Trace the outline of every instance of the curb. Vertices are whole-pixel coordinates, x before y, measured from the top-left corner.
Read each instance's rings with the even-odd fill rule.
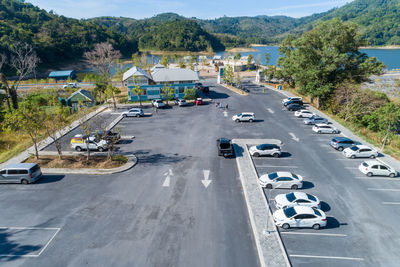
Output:
[[[64,168],[41,168],[43,174],[80,174],[97,175],[101,175],[114,174],[126,171],[134,167],[138,162],[138,160],[136,156],[132,154],[133,155],[128,155],[128,162],[122,166],[116,168],[108,169],[100,169],[82,168],[78,169]]]
[[[244,96],[248,96],[248,93],[245,92],[239,89],[232,87],[228,87],[227,85],[223,84],[218,84],[221,86],[240,95]]]

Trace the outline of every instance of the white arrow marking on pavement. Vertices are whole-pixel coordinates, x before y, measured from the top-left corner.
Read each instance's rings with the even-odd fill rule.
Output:
[[[296,137],[294,133],[289,133],[289,134],[292,138],[294,140],[297,142],[301,141],[299,139],[299,138]]]
[[[210,171],[208,170],[203,170],[204,176],[204,180],[201,180],[201,181],[205,187],[206,189],[209,186],[212,181],[208,179],[210,178],[209,177]]]
[[[228,116],[228,112],[226,111],[223,112],[223,113],[226,118]]]
[[[272,109],[268,108],[267,110],[272,114],[274,114],[274,111]]]
[[[165,187],[169,187],[170,185],[170,179],[173,174],[172,170],[170,168],[168,172],[163,175],[166,175],[167,176],[165,180],[164,181],[163,185],[161,186]]]

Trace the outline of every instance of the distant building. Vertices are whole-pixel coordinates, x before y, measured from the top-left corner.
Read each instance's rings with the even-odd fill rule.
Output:
[[[57,80],[61,80],[76,79],[76,71],[74,70],[66,70],[64,71],[54,71],[50,72],[49,77]]]
[[[66,102],[68,106],[70,106],[75,110],[77,110],[78,106],[80,103],[86,106],[92,106],[94,103],[95,102],[91,92],[83,89],[78,89],[80,90],[75,91],[71,96],[67,98]]]
[[[166,68],[160,64],[156,64],[151,70],[151,74],[135,66],[133,67],[123,74],[123,79],[124,83],[128,88],[128,97],[130,101],[139,101],[139,96],[131,90],[138,84],[145,91],[141,97],[141,100],[149,100],[162,98],[162,87],[168,86],[174,89],[174,98],[183,98],[185,89],[194,88],[196,83],[199,81],[199,77],[198,73],[189,69],[174,69]]]
[[[216,60],[222,60],[223,59],[221,55],[215,55],[213,58],[214,62]]]

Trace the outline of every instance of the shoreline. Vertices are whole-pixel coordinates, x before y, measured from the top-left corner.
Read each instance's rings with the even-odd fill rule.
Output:
[[[235,48],[230,48],[225,50],[224,52],[231,52],[235,53],[238,52],[255,52],[259,51],[255,49],[250,47],[237,47]]]
[[[369,49],[386,50],[399,50],[400,48],[400,46],[394,45],[391,45],[387,46],[363,46],[358,48],[361,49]]]

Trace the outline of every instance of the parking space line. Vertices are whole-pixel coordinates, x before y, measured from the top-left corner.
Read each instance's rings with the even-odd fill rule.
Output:
[[[382,202],[383,205],[400,205],[400,202]]]
[[[360,159],[354,158],[356,159],[344,158],[339,158],[334,160],[345,161],[353,162],[352,161],[354,162],[358,160],[359,161],[363,161],[366,159],[358,158]]]
[[[59,229],[58,227],[56,231],[50,239],[43,248],[42,248],[38,254],[39,257],[42,253],[47,247],[55,237],[58,233],[60,231],[60,227]]]
[[[266,165],[262,166],[258,166],[256,165],[257,168],[298,168],[298,166],[268,166]]]
[[[293,254],[288,256],[291,256],[289,257],[306,258],[312,258],[329,259],[334,259],[349,260],[362,261],[365,259],[361,258],[346,257],[328,256],[310,255],[303,255]]]
[[[345,167],[345,169],[351,169],[358,170],[360,168],[356,167]]]
[[[281,232],[283,231],[279,232],[282,234],[293,235],[307,235],[324,236],[334,236],[341,237],[345,237],[348,236],[344,234],[340,234],[324,233],[318,233],[302,232]]]
[[[396,189],[380,188],[369,188],[366,190],[373,191],[388,191],[399,192],[400,190],[400,189]]]
[[[380,177],[354,177],[355,179],[366,180],[380,180],[391,181],[395,181],[400,182],[400,179],[396,178],[392,178]]]

